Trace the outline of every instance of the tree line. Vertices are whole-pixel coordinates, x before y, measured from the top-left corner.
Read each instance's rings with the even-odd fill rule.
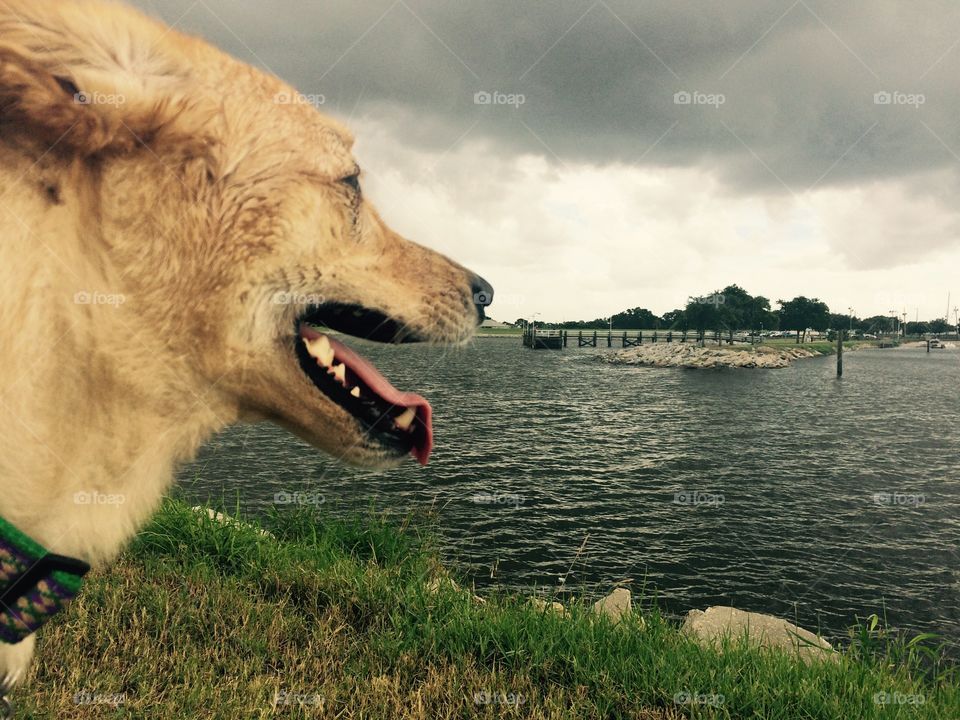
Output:
[[[798,296],[789,300],[776,300],[777,309],[773,309],[767,297],[750,295],[746,290],[735,284],[713,292],[689,298],[685,307],[676,309],[659,316],[645,308],[638,307],[625,310],[609,317],[548,324],[550,327],[572,330],[592,330],[596,329],[631,330],[640,329],[709,332],[716,331],[748,331],[753,332],[776,331],[789,331],[804,339],[808,330],[823,332],[831,330],[844,330],[863,333],[886,333],[899,331],[899,319],[889,316],[874,316],[861,319],[852,315],[831,312],[827,304],[816,298]],[[930,321],[906,323],[906,334],[943,333],[955,330],[946,319],[937,319]],[[519,318],[515,324],[520,327],[527,322]]]

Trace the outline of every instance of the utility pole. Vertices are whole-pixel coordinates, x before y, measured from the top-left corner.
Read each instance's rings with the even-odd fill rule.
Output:
[[[842,329],[837,329],[837,377],[841,378],[843,374],[843,333]]]

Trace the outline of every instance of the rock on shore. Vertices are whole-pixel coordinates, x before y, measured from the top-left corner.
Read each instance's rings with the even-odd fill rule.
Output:
[[[709,346],[701,347],[691,343],[655,343],[603,354],[599,356],[602,361],[615,364],[663,367],[706,368],[734,367],[741,368],[781,368],[789,366],[796,359],[818,357],[819,353],[802,348],[775,348],[767,346]]]
[[[818,659],[835,658],[831,645],[822,638],[785,620],[769,615],[744,611],[728,606],[713,606],[704,611],[690,610],[681,630],[694,637],[704,646],[715,646],[726,638],[734,642],[745,635],[749,642],[760,646],[793,654],[805,662]]]

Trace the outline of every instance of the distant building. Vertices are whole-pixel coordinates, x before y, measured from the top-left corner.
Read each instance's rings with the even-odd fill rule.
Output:
[[[513,327],[511,324],[497,321],[490,318],[487,318],[481,323],[480,328],[509,328]]]

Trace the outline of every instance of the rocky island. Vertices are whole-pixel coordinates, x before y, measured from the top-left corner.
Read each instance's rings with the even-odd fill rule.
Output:
[[[794,360],[821,356],[828,353],[802,347],[790,347],[778,348],[762,345],[702,346],[680,343],[658,343],[639,346],[600,355],[601,361],[613,364],[667,367],[700,368],[781,368],[789,366]]]

